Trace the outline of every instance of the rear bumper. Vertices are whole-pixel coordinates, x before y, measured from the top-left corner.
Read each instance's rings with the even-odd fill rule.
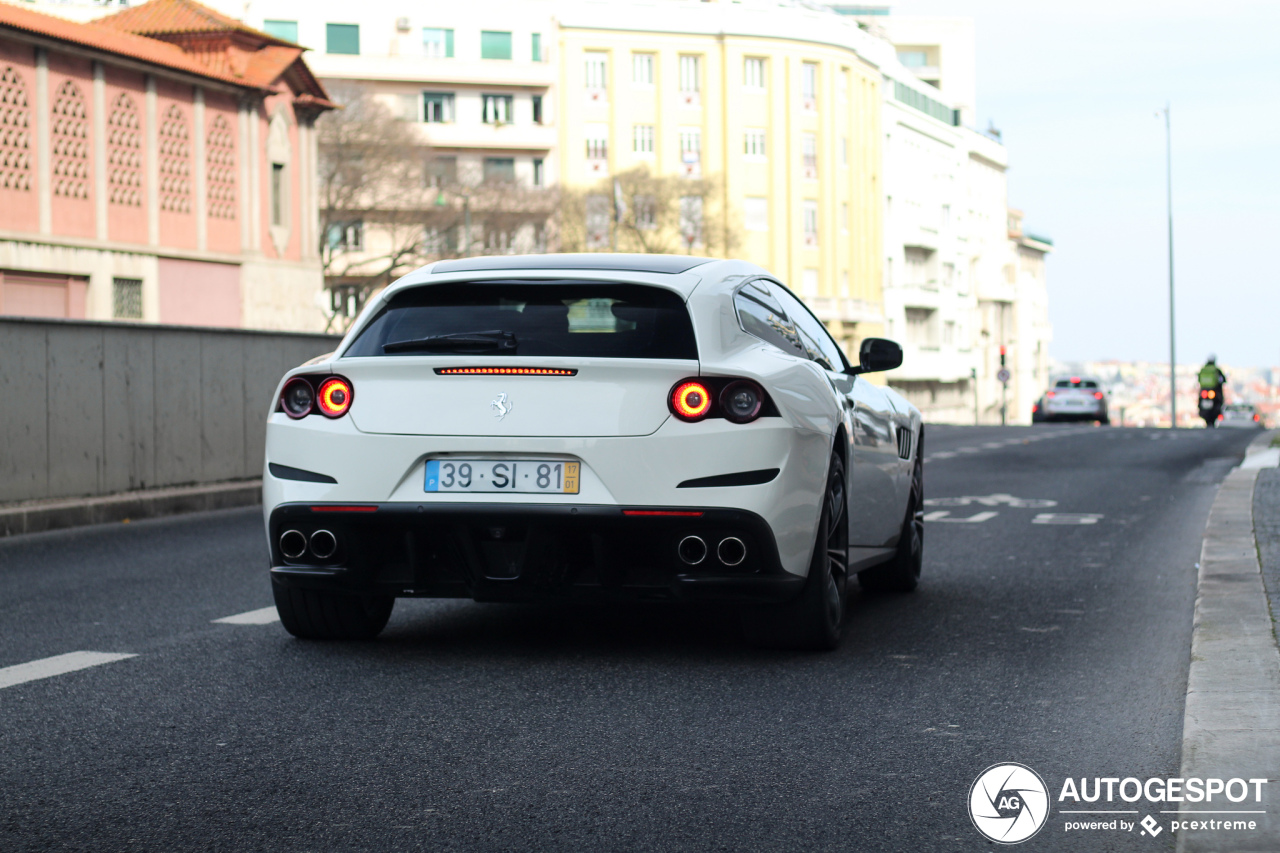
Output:
[[[458,597],[486,601],[591,598],[710,600],[778,602],[796,595],[805,580],[783,569],[772,532],[764,519],[749,511],[717,508],[693,508],[498,504],[416,504],[394,503],[347,505],[291,503],[275,507],[268,520],[273,579],[280,583],[312,588],[413,597]],[[332,556],[322,560],[309,551],[294,559],[285,558],[280,543],[282,533],[296,529],[306,537],[321,529],[333,532],[339,546]],[[705,558],[693,566],[679,558],[676,547],[687,536],[701,537],[708,547]],[[746,556],[738,565],[728,565],[716,555],[718,544],[734,536],[746,547]],[[643,514],[673,511],[698,514],[678,515]]]

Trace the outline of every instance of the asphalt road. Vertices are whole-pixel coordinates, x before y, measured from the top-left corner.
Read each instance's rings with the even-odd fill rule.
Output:
[[[928,498],[984,497],[988,503],[930,506],[923,585],[911,596],[852,596],[850,630],[840,651],[822,655],[754,651],[740,644],[731,612],[661,605],[590,607],[399,601],[387,631],[372,644],[329,644],[294,641],[278,624],[214,624],[213,620],[270,605],[261,517],[255,510],[228,511],[0,540],[0,668],[80,650],[137,656],[0,689],[0,851],[829,850],[955,851],[989,849],[966,815],[967,792],[977,774],[992,763],[1018,760],[1048,779],[1177,775],[1200,535],[1217,485],[1254,435],[1246,431],[1157,431],[1053,425],[1030,428],[930,428],[926,440]],[[1025,850],[1169,850],[1172,838],[1066,833],[1056,815]],[[1003,496],[1057,502],[1052,506],[1014,506]]]

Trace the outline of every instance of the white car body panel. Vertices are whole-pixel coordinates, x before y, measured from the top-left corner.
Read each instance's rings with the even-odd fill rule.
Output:
[[[297,367],[282,378],[268,419],[263,494],[264,519],[284,504],[369,503],[414,506],[452,505],[705,507],[743,510],[762,517],[772,531],[783,570],[804,577],[812,556],[829,458],[842,431],[847,462],[851,569],[891,556],[905,517],[911,474],[922,428],[920,412],[893,391],[785,353],[741,329],[731,297],[744,282],[762,277],[776,283],[764,270],[739,261],[713,261],[676,274],[584,269],[475,271],[433,274],[429,266],[405,276],[370,301],[329,361]],[[698,360],[546,358],[414,354],[344,358],[343,353],[390,299],[407,288],[488,279],[569,279],[654,285],[685,296],[697,342]],[[450,455],[574,460],[582,463],[579,494],[430,493],[423,490],[426,460]],[[689,376],[750,378],[760,383],[782,415],[739,425],[719,417],[689,424],[670,415],[665,400],[675,382]],[[340,374],[351,381],[354,392],[349,414],[335,420],[313,414],[295,421],[276,407],[285,383],[295,375]],[[575,377],[439,376],[436,367],[475,365],[480,362],[576,368]],[[730,473],[777,468],[780,474],[770,482],[744,486],[678,488],[680,482]],[[282,479],[271,474],[272,463],[332,477],[336,484]],[[907,459],[899,455],[899,431],[912,434]],[[494,403],[502,393],[507,413],[499,419]]]

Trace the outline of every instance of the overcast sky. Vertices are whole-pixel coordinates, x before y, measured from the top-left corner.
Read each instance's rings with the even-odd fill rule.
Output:
[[[1213,350],[1223,363],[1245,366],[1280,365],[1280,3],[1275,0],[1073,0],[897,0],[892,13],[973,17],[977,36],[977,114],[980,129],[993,120],[1009,150],[1009,203],[1026,211],[1027,230],[1053,238],[1057,250],[1049,260],[1050,311],[1054,338],[1049,352],[1057,359],[1168,360],[1168,321],[1164,123],[1154,115],[1168,101],[1172,104],[1175,279],[1179,363],[1200,362]]]

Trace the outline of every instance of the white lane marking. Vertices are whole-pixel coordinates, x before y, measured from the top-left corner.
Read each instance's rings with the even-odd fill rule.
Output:
[[[992,449],[999,449],[1003,447],[1005,443],[1003,442],[989,442],[982,445],[983,448]]]
[[[976,453],[980,452],[980,449],[975,447],[969,447],[965,448],[961,448],[957,449],[956,453]]]
[[[109,653],[76,651],[60,655],[0,668],[0,689],[36,680],[47,678],[138,656],[130,653]]]
[[[979,512],[972,516],[964,518],[951,518],[949,510],[937,510],[924,515],[922,520],[932,522],[963,523],[981,523],[997,516],[999,512],[991,511]]]
[[[951,458],[957,455],[955,452],[941,451],[932,454],[926,458],[933,459],[944,459]]]
[[[1008,494],[999,493],[986,496],[970,496],[926,499],[923,503],[927,506],[967,506],[973,503],[989,506],[998,506],[1002,504],[1006,504],[1014,508],[1046,508],[1056,506],[1057,502],[1053,500],[1016,498]]]
[[[1090,513],[1039,513],[1032,520],[1031,524],[1064,525],[1088,525],[1095,524],[1105,515]]]
[[[279,621],[278,611],[275,605],[213,620],[213,623],[240,625],[265,625]]]

